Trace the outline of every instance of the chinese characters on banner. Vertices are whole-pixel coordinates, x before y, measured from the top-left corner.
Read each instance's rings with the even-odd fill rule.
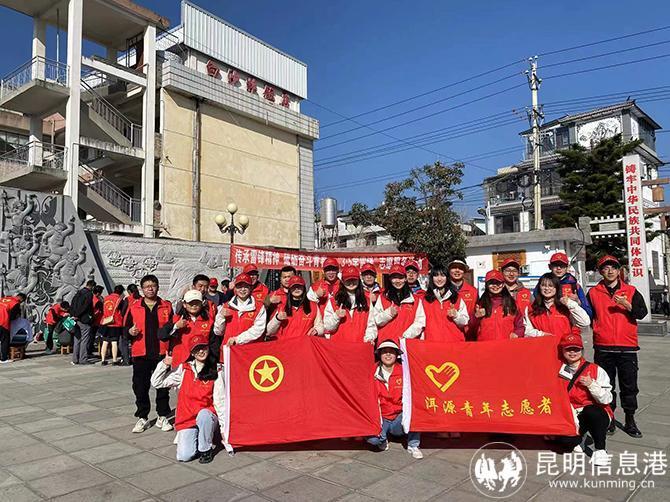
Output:
[[[641,183],[641,172],[642,166],[638,155],[630,155],[623,158],[624,195],[625,205],[626,231],[630,283],[641,293],[649,305],[649,284],[646,253],[646,237],[642,188]]]
[[[235,245],[230,248],[230,267],[241,268],[250,263],[256,264],[260,269],[280,269],[285,266],[292,266],[298,270],[307,271],[316,271],[321,269],[326,258],[332,257],[338,260],[340,267],[347,265],[361,266],[366,263],[373,263],[379,272],[385,273],[394,265],[404,265],[411,260],[416,260],[421,268],[421,273],[427,273],[429,265],[427,257],[421,253],[417,255],[406,253],[348,253],[275,249]]]
[[[405,388],[403,394],[403,425],[406,430],[444,432],[489,432],[552,435],[576,435],[576,428],[567,393],[568,382],[559,376],[560,363],[557,357],[556,337],[548,337],[469,343],[444,343],[415,340],[403,340],[404,360],[403,369]]]

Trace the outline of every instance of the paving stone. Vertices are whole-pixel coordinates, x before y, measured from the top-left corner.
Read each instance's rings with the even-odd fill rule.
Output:
[[[95,447],[115,442],[115,439],[100,433],[92,433],[60,440],[52,441],[51,444],[55,447],[66,452],[73,452]]]
[[[0,469],[0,490],[5,487],[21,483],[21,480],[9,472],[8,470]],[[1,490],[0,493],[1,495]]]
[[[131,502],[145,500],[148,495],[144,492],[123,482],[119,481],[97,486],[93,488],[85,488],[50,500],[56,502]]]
[[[298,450],[284,453],[280,455],[272,457],[271,461],[276,464],[280,465],[287,468],[298,470],[304,472],[311,472],[323,466],[331,464],[340,460],[340,457],[325,452],[317,451],[302,451]]]
[[[83,466],[83,463],[67,455],[57,455],[57,456],[45,458],[40,460],[35,460],[20,464],[6,467],[8,470],[18,477],[24,480],[31,480]]]
[[[418,501],[428,500],[445,490],[444,486],[438,484],[430,481],[414,478],[397,473],[392,476],[377,482],[361,490],[362,494],[388,501],[405,501],[409,500]]]
[[[62,417],[57,417],[43,418],[44,413],[42,410],[38,416],[40,418],[36,420],[34,416],[32,421],[26,422],[21,424],[17,424],[16,427],[27,432],[32,433],[47,430],[52,430],[65,427],[69,427],[77,424],[69,419]]]
[[[50,446],[43,444],[36,444],[30,446],[14,448],[7,450],[0,450],[0,466],[8,466],[55,456],[61,453],[56,449]]]
[[[43,500],[43,498],[39,496],[24,485],[20,484],[4,488],[0,492],[0,502],[30,502]]]
[[[105,420],[112,421],[118,416],[109,410],[102,409],[98,409],[91,411],[73,414],[68,416],[67,418],[82,425],[86,425],[92,422],[96,422],[101,420]]]
[[[11,429],[12,432],[8,432],[0,434],[0,436],[2,439],[2,449],[10,449],[29,446],[38,444],[40,442],[38,440],[24,433],[19,432],[15,429]]]
[[[559,500],[562,502],[605,502],[607,499],[600,497],[595,497],[588,495],[575,492],[570,490],[547,487],[536,496],[532,501],[541,502],[555,502]]]
[[[50,411],[56,415],[65,417],[71,415],[94,411],[98,411],[101,409],[88,403],[84,403],[80,404],[76,404],[55,409]]]
[[[116,442],[74,452],[72,455],[88,463],[96,464],[122,457],[125,457],[140,452],[140,450],[131,446],[118,442]]]
[[[147,452],[143,452],[135,455],[126,456],[113,460],[101,463],[97,467],[110,474],[117,477],[122,478],[168,465],[171,462],[162,457]]]
[[[50,442],[66,439],[91,433],[91,430],[81,425],[73,425],[71,426],[46,430],[33,433],[32,435],[45,441]]]
[[[86,424],[86,426],[95,430],[104,431],[110,429],[118,428],[123,425],[127,426],[130,430],[137,421],[137,418],[130,414],[126,416],[121,416],[107,417],[107,418],[92,422]]]
[[[212,462],[208,464],[201,464],[197,462],[193,462],[189,465],[191,467],[214,476],[228,472],[254,463],[261,462],[258,458],[243,454],[238,453],[231,457],[223,450],[217,452]],[[172,458],[174,461],[175,454],[173,451]]]
[[[206,479],[205,475],[184,466],[175,464],[125,478],[127,481],[137,487],[154,495],[165,492],[169,492],[187,485]]]
[[[431,481],[445,486],[446,487],[456,485],[463,481],[469,477],[469,469],[464,466],[447,462],[438,458],[425,458],[402,469],[398,472],[413,477]]]
[[[387,451],[382,452],[370,451],[361,452],[353,457],[363,462],[388,469],[397,470],[417,461],[399,444],[391,444],[390,449]]]
[[[254,491],[259,491],[292,479],[297,477],[301,474],[299,473],[274,464],[268,461],[261,461],[241,468],[230,471],[219,476],[219,477],[236,485]]]
[[[377,502],[380,500],[360,493],[352,493],[339,499],[338,498],[338,502]]]
[[[362,488],[393,475],[393,471],[378,468],[357,461],[352,459],[346,459],[319,469],[313,473],[314,476],[339,484],[356,489]]]
[[[45,497],[52,498],[70,493],[85,488],[91,489],[95,486],[111,482],[112,478],[101,472],[89,466],[71,470],[55,474],[35,480],[29,482],[28,484],[31,488]]]
[[[349,493],[349,489],[338,485],[306,476],[301,477],[291,480],[263,491],[263,494],[277,501],[288,502],[309,502],[316,500],[325,502],[336,499]]]
[[[16,406],[4,407],[4,405],[0,411],[0,418],[7,417],[15,415],[19,415],[31,413],[43,412],[38,406],[22,405],[20,406]]]
[[[166,494],[161,495],[162,499],[169,502],[201,502],[213,501],[229,502],[244,499],[252,493],[219,480],[208,479],[176,490]]]

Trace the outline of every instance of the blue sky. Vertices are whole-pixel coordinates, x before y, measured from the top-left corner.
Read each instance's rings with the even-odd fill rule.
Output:
[[[315,146],[315,188],[318,199],[328,194],[337,198],[342,209],[359,200],[373,206],[381,201],[386,178],[436,160],[466,159],[464,186],[476,185],[498,168],[521,160],[524,148],[517,133],[527,127],[524,108],[530,104],[530,92],[523,73],[528,64],[523,61],[497,72],[355,119],[359,123],[343,120],[339,114],[349,117],[420,94],[533,55],[670,25],[670,1],[651,0],[638,9],[629,2],[535,2],[532,10],[528,2],[483,0],[476,2],[438,1],[346,1],[222,2],[202,0],[196,3],[245,30],[309,64],[309,100],[303,103],[302,111],[321,120],[323,137]],[[670,56],[655,60],[564,77],[546,78],[540,90],[540,103],[545,103],[617,93],[636,95],[636,90],[670,85]],[[657,32],[539,58],[539,76],[544,77],[670,53],[670,28]],[[0,40],[5,48],[0,74],[7,72],[30,58],[31,20],[3,8]],[[358,150],[392,142],[397,138],[418,136],[451,127],[449,136],[420,150],[399,142],[405,151],[357,162],[332,162]],[[670,105],[662,94],[645,103],[642,97],[639,105],[665,128],[670,128]],[[168,17],[174,26],[180,21],[178,0],[142,0],[138,2]],[[483,203],[480,189],[468,189],[458,209],[471,214]],[[653,43],[657,46],[548,68],[550,64]],[[663,158],[670,160],[670,134],[658,134],[657,148]],[[464,123],[500,113],[500,119],[490,124],[488,131],[474,132],[483,127],[479,120],[467,129]],[[548,120],[569,109],[583,109],[579,104],[546,107]],[[384,136],[358,124],[369,124],[418,107],[424,108],[368,126],[377,129],[390,128]],[[475,87],[509,76],[507,80],[469,92]],[[490,157],[466,160],[491,152]]]

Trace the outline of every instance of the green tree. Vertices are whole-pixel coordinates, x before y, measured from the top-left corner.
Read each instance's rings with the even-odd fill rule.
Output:
[[[464,255],[466,240],[461,230],[459,218],[452,208],[454,199],[462,199],[462,195],[456,188],[461,182],[463,174],[463,163],[446,165],[439,162],[412,169],[408,178],[401,181],[388,183],[385,188],[384,201],[380,207],[370,211],[364,204],[357,203],[352,205],[351,218],[355,226],[374,223],[386,229],[392,238],[396,241],[401,252],[426,253],[432,263],[445,263],[454,257]]]
[[[623,189],[622,158],[634,151],[642,141],[638,140],[623,142],[620,134],[602,141],[589,150],[579,145],[573,145],[568,149],[559,151],[559,166],[556,170],[562,179],[560,197],[566,206],[565,210],[556,213],[548,219],[547,228],[573,227],[580,217],[587,216],[592,218],[625,214],[624,204],[622,200]],[[593,244],[587,247],[587,269],[594,270],[599,257],[609,253],[622,260],[626,260],[627,250],[625,236],[611,236],[603,239],[594,239]]]

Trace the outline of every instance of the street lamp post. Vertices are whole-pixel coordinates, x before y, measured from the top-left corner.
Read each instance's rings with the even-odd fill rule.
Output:
[[[234,218],[238,210],[238,205],[232,202],[227,205],[227,211],[230,215],[230,224],[228,224],[225,215],[221,214],[217,214],[214,219],[216,224],[222,234],[229,234],[231,247],[234,243],[235,234],[239,233],[240,235],[244,234],[249,225],[249,218],[243,215],[239,217],[239,225],[236,225]],[[229,266],[231,278],[233,274],[233,268]]]

